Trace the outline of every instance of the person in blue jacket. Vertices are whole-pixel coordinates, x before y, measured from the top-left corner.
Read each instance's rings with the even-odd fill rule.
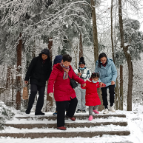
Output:
[[[103,113],[106,114],[110,111],[115,112],[114,105],[113,107],[114,102],[115,86],[115,84],[117,76],[117,70],[114,63],[112,59],[106,57],[108,56],[104,53],[101,53],[99,56],[98,61],[96,61],[96,65],[95,72],[98,72],[100,75],[100,79],[99,81],[101,85],[102,83],[106,84],[106,87],[103,87],[101,88],[102,92],[103,106],[104,104],[105,109]],[[110,98],[110,108],[108,109],[107,92],[107,88],[109,88]]]

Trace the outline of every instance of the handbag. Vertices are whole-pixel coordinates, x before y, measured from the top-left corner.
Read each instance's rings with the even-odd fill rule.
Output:
[[[73,89],[75,89],[78,85],[75,80],[70,78],[69,75],[68,76],[70,80],[70,84]]]
[[[28,99],[28,87],[26,85],[23,89],[23,99],[26,100]]]

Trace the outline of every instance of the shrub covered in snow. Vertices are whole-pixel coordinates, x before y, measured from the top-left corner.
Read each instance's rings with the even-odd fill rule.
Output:
[[[11,118],[15,115],[13,111],[9,108],[2,102],[0,100],[0,130],[4,129],[4,124],[6,120],[8,120],[13,119]]]

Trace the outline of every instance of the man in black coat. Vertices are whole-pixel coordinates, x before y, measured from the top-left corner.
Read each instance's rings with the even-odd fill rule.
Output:
[[[33,58],[33,59],[30,64],[30,65],[26,74],[25,81],[25,85],[26,83],[27,85],[30,78],[31,89],[31,93],[29,98],[28,107],[26,111],[26,114],[30,114],[31,109],[33,105],[35,97],[37,93],[37,91],[39,92],[39,96],[36,107],[35,115],[45,115],[45,114],[41,112],[42,106],[43,108],[44,101],[44,97],[46,81],[48,80],[52,70],[52,64],[50,60],[50,54],[48,49],[43,49],[45,50],[42,50],[38,57]]]

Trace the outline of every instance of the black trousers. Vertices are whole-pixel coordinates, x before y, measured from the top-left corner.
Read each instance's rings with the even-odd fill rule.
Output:
[[[102,93],[103,104],[105,108],[108,108],[107,93],[107,88],[109,88],[110,98],[110,106],[113,106],[114,101],[114,97],[115,91],[114,93],[115,88],[115,85],[110,85],[110,86],[102,88],[101,87]]]
[[[65,125],[65,113],[67,104],[69,104],[69,106],[66,116],[71,117],[73,117],[75,112],[78,101],[77,98],[73,98],[75,99],[71,99],[71,101],[58,101],[56,102],[58,110],[57,115],[57,127],[61,127]]]
[[[69,105],[69,103],[67,103],[66,106],[66,111],[68,111]],[[56,104],[56,113],[58,110],[57,105],[57,101]]]
[[[42,106],[43,108],[44,100],[45,86],[40,86],[33,84],[31,84],[31,93],[29,98],[27,111],[30,112],[34,102],[36,94],[38,93],[36,92],[39,92],[39,96],[38,99],[36,106],[36,111],[34,112],[38,112],[36,113],[41,112]]]

